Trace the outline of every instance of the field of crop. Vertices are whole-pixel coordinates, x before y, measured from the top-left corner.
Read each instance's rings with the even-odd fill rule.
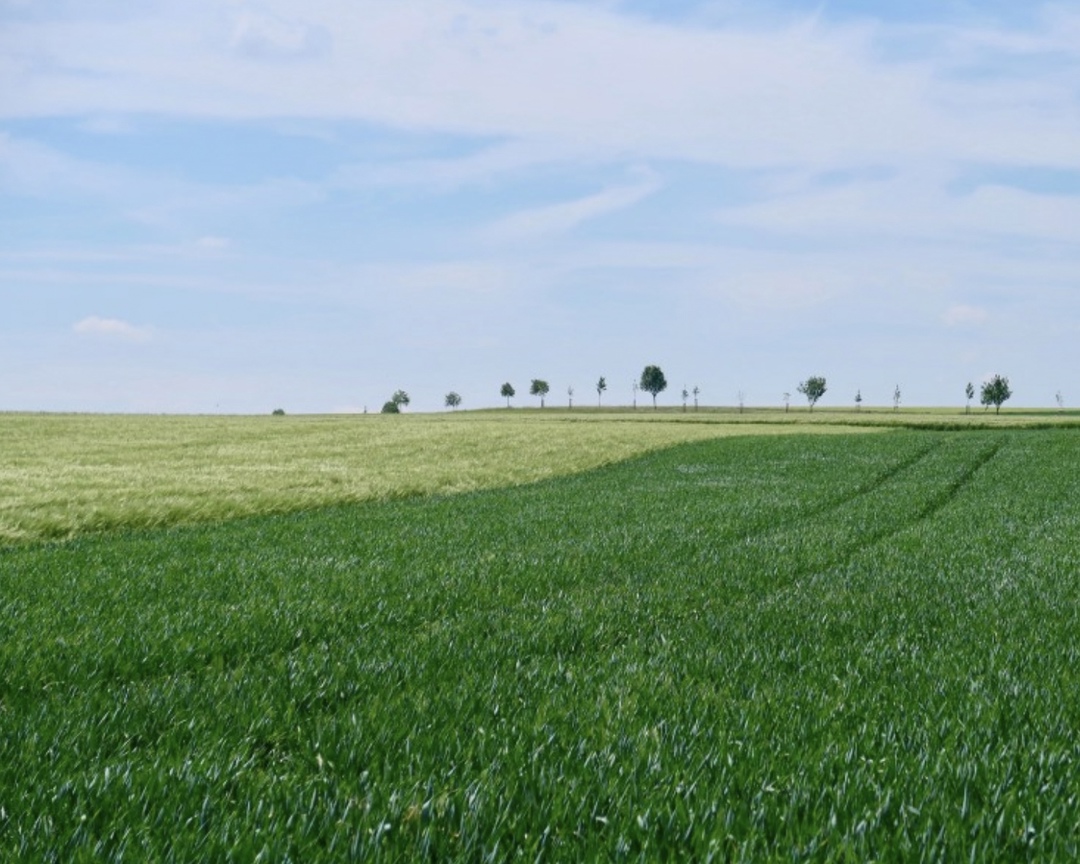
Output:
[[[896,430],[874,435],[730,437],[687,443],[573,476],[455,495],[371,501],[211,524],[85,536],[61,544],[23,543],[0,549],[0,861],[197,860],[1074,860],[1080,849],[1080,503],[1080,432],[988,429],[959,432]]]
[[[552,410],[397,416],[278,417],[21,415],[0,413],[0,542],[68,538],[92,531],[218,521],[249,515],[286,512],[346,502],[428,494],[445,494],[526,483],[583,471],[672,444],[747,432],[742,418],[712,414],[561,412]],[[798,432],[794,424],[753,425],[754,434]],[[842,431],[844,427],[824,420],[813,427],[818,432]]]
[[[460,492],[522,484],[584,471],[677,443],[738,435],[856,432],[896,426],[965,428],[1078,423],[1072,413],[1008,412],[999,416],[955,411],[746,411],[691,411],[561,410],[460,412],[442,415],[289,417],[32,415],[0,413],[0,544],[72,537],[95,531],[221,521],[242,516],[287,512],[347,502]]]

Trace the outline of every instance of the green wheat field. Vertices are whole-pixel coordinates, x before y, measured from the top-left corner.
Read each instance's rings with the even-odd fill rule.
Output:
[[[558,412],[550,410],[391,417],[265,418],[0,415],[0,861],[1068,861],[1080,852],[1080,428],[1070,416],[941,412]]]

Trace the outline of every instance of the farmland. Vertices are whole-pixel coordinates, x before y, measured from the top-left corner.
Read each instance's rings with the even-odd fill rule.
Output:
[[[493,467],[475,487],[404,485],[409,497],[354,489],[337,504],[302,498],[303,510],[245,516],[211,501],[205,519],[186,509],[167,527],[146,527],[145,503],[126,530],[82,535],[110,524],[57,521],[64,543],[18,542],[0,552],[0,858],[18,860],[506,860],[1018,860],[1072,860],[1080,850],[1080,662],[1080,480],[1076,429],[897,429],[878,433],[737,435],[719,423],[583,423],[553,425],[543,457],[500,484]],[[597,445],[574,468],[535,482],[572,435],[606,435],[626,428],[625,452]],[[24,469],[32,474],[34,447],[27,442]],[[523,443],[500,452],[504,466]]]
[[[794,423],[748,426],[726,415],[635,414],[548,411],[475,413],[456,415],[296,417],[0,415],[3,456],[0,465],[0,542],[66,538],[93,531],[214,521],[364,500],[452,493],[519,484],[582,471],[675,443],[739,434],[781,434],[799,431]],[[816,432],[845,431],[821,414]]]
[[[435,494],[448,494],[520,484],[580,472],[677,443],[746,434],[851,433],[899,425],[960,428],[1077,423],[1076,415],[1051,413],[1008,413],[999,417],[951,412],[732,412],[615,411],[513,411],[389,417],[379,415],[304,417],[25,415],[0,413],[0,543],[66,538],[104,530],[209,522],[350,502]]]

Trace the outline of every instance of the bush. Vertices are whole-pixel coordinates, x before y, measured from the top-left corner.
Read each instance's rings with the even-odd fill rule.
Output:
[[[286,413],[283,408],[277,408],[272,411],[272,416],[284,416]]]
[[[400,414],[400,408],[397,402],[391,400],[388,401],[382,406],[381,413],[386,414]]]

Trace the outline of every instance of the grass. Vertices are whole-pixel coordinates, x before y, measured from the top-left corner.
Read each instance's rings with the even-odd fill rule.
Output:
[[[0,543],[70,538],[84,533],[130,527],[159,527],[305,509],[339,503],[416,495],[456,493],[523,483],[585,471],[673,444],[736,435],[851,432],[899,425],[962,429],[1079,422],[1076,417],[1045,412],[964,415],[954,411],[775,411],[705,410],[698,412],[579,408],[571,412],[557,409],[471,412],[443,415],[303,417],[196,417],[0,414]]]
[[[1080,455],[1076,431],[986,430],[964,433],[900,430],[878,435],[731,437],[683,444],[575,476],[464,494],[349,504],[315,511],[10,547],[0,552],[0,859],[37,861],[168,860],[1074,860],[1080,848],[1075,789],[1080,788],[1080,646],[1080,490],[1072,466]]]

